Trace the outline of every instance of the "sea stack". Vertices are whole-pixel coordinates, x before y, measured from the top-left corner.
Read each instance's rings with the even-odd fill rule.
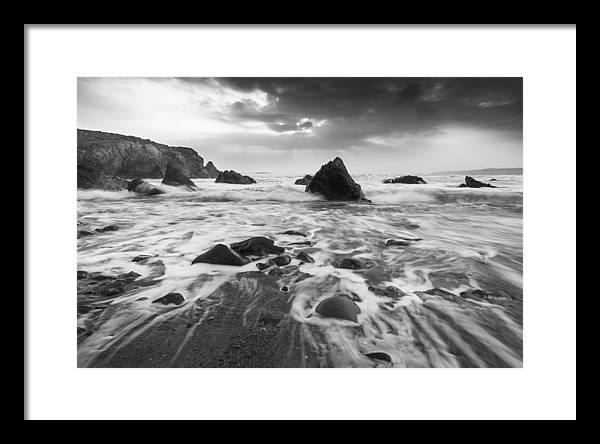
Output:
[[[305,189],[306,192],[315,193],[319,193],[329,200],[350,201],[357,201],[372,202],[366,199],[359,184],[357,184],[349,174],[341,158],[337,157],[335,159],[323,165],[315,175]]]
[[[167,166],[163,180],[162,179],[162,184],[172,186],[182,187],[186,187],[189,189],[194,190],[198,189],[195,183],[184,174],[180,165],[174,162],[170,162]]]

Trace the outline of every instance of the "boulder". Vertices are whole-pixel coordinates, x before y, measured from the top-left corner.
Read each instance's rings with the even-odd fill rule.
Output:
[[[89,236],[94,235],[94,232],[92,232],[88,230],[78,230],[77,234],[77,238],[85,237]]]
[[[248,176],[242,175],[232,170],[226,170],[218,173],[215,180],[215,183],[219,183],[242,184],[252,184],[257,182],[254,179]]]
[[[129,182],[127,187],[128,191],[131,191],[140,194],[148,196],[156,195],[166,193],[162,189],[150,184],[139,178],[136,178]]]
[[[196,190],[197,188],[194,182],[187,177],[182,170],[182,166],[175,162],[171,162],[167,165],[164,177],[161,184],[172,186],[184,186]]]
[[[185,299],[180,293],[172,292],[164,296],[153,301],[152,303],[159,303],[165,305],[173,304],[176,305],[180,305],[184,303]]]
[[[305,175],[304,177],[296,180],[294,184],[297,185],[309,185],[313,177],[312,175]]]
[[[133,262],[142,263],[142,264],[146,262],[154,256],[148,255],[139,255],[135,257],[130,261]]]
[[[406,175],[398,177],[389,179],[387,179],[383,180],[383,183],[388,184],[392,183],[393,184],[399,183],[404,184],[426,184],[427,182],[422,178],[418,176],[410,175]]]
[[[327,200],[353,201],[361,201],[370,202],[363,194],[360,185],[355,182],[349,174],[341,158],[337,157],[335,159],[323,165],[306,187],[305,192],[316,193],[323,195]]]
[[[296,255],[296,258],[302,262],[309,263],[313,263],[316,261],[310,255],[304,252],[301,252]]]
[[[355,258],[345,258],[337,264],[337,268],[350,269],[361,269],[366,268],[365,264],[360,260]]]
[[[192,264],[201,263],[206,263],[222,265],[242,266],[250,262],[247,258],[242,257],[224,244],[219,244],[195,258],[192,262]]]
[[[269,260],[268,263],[272,265],[283,266],[288,265],[291,261],[291,257],[288,255],[282,255],[276,257]]]
[[[111,231],[115,231],[119,230],[119,226],[115,225],[108,225],[108,226],[96,228],[95,231],[101,233]]]
[[[240,242],[232,243],[230,246],[232,250],[242,256],[266,257],[270,254],[280,254],[284,252],[284,248],[274,245],[274,240],[264,237],[259,236],[257,237],[253,237]]]
[[[288,230],[279,234],[290,235],[294,235],[299,236],[306,237],[306,234],[302,232],[294,230]]]
[[[399,288],[394,286],[388,286],[384,288],[372,286],[369,286],[368,289],[371,292],[379,296],[388,297],[392,299],[396,300],[406,295],[406,293]]]
[[[327,317],[343,319],[354,322],[358,322],[357,316],[361,311],[357,304],[353,302],[348,295],[341,293],[321,301],[314,310],[322,316]]]
[[[465,183],[461,184],[459,187],[480,188],[484,187],[495,188],[495,186],[478,181],[473,178],[469,176],[465,176]]]
[[[389,239],[386,243],[387,246],[401,246],[403,247],[408,246],[411,244],[409,242],[405,240],[395,239]]]
[[[270,267],[269,263],[256,263],[256,268],[257,266],[258,270],[262,271]]]

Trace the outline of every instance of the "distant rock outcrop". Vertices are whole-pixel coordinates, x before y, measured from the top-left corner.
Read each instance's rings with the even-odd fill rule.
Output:
[[[385,184],[394,184],[398,183],[405,184],[426,184],[427,182],[422,178],[418,176],[410,175],[406,175],[398,177],[383,180],[384,185]]]
[[[459,185],[459,187],[479,188],[484,187],[495,188],[495,186],[478,181],[473,178],[469,176],[465,176],[465,183]]]
[[[78,166],[88,168],[96,172],[105,174],[109,176],[155,178],[160,178],[164,177],[168,165],[173,162],[181,164],[181,172],[189,178],[215,178],[218,172],[211,162],[205,166],[204,160],[194,149],[185,147],[172,147],[146,139],[118,134],[78,129],[77,134],[77,158]]]
[[[294,184],[297,185],[308,185],[312,179],[314,177],[311,175],[305,175],[304,177],[296,180]]]
[[[111,191],[118,191],[127,189],[128,181],[119,177],[113,177],[97,171],[92,168],[80,165],[77,166],[77,187],[83,189],[97,189]]]
[[[148,196],[162,194],[166,192],[163,190],[141,179],[137,178],[129,182],[127,189],[130,191],[140,194]]]
[[[252,184],[257,182],[254,179],[248,176],[243,175],[232,170],[226,170],[218,173],[215,180],[215,183],[245,184]]]
[[[191,180],[183,173],[183,169],[181,164],[172,162],[167,165],[164,177],[161,184],[172,186],[184,186],[194,190],[197,189],[195,183]]]
[[[329,200],[354,201],[361,201],[372,202],[365,198],[360,185],[355,182],[349,174],[341,158],[337,157],[335,159],[322,166],[312,179],[304,191],[312,193],[319,193]]]

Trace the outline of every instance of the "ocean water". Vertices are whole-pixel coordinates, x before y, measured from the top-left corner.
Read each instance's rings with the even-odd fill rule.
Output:
[[[193,179],[201,190],[192,193],[165,186],[166,194],[147,197],[128,192],[78,190],[78,228],[92,229],[116,223],[121,229],[78,239],[78,270],[115,274],[136,271],[142,279],[155,275],[152,284],[102,301],[118,309],[100,315],[84,310],[78,314],[78,326],[88,328],[93,323],[93,332],[78,343],[78,366],[90,365],[98,353],[144,334],[144,329],[157,321],[154,300],[174,290],[187,298],[184,305],[161,310],[159,319],[176,316],[212,293],[239,272],[257,271],[256,261],[242,267],[201,264],[190,265],[194,258],[218,243],[230,244],[254,236],[268,236],[292,255],[304,250],[314,258],[316,263],[300,265],[298,271],[309,276],[290,287],[291,308],[288,315],[305,328],[305,342],[327,356],[328,365],[344,367],[384,366],[365,357],[365,351],[381,351],[391,356],[394,367],[522,367],[523,195],[522,176],[494,176],[494,189],[457,188],[464,176],[424,176],[426,185],[383,184],[384,175],[353,175],[373,204],[328,202],[292,183],[300,176],[281,176],[265,173],[248,173],[259,182],[252,185],[216,184],[213,179]],[[341,291],[355,296],[361,310],[358,327],[349,321],[321,317],[313,308],[322,300]],[[338,269],[333,265],[344,257],[359,257],[369,265],[365,270]],[[405,293],[401,298],[389,298],[371,290],[395,285]],[[154,255],[158,261],[143,264],[130,262],[133,257],[141,254]],[[387,239],[412,239],[407,247],[386,246]],[[476,289],[484,291],[489,297],[458,296]],[[288,229],[306,232],[306,238],[281,234]],[[442,293],[423,293],[436,287],[457,297]],[[78,295],[78,304],[87,304],[86,295]],[[290,244],[310,240],[311,246]],[[316,329],[321,333],[318,339],[310,333]],[[493,177],[476,177],[486,183]],[[160,178],[148,181],[159,186]]]

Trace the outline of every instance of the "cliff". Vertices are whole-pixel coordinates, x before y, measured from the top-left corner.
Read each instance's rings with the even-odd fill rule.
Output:
[[[78,167],[84,167],[107,175],[128,178],[140,177],[145,178],[164,178],[167,166],[171,161],[181,165],[182,173],[191,178],[215,178],[219,172],[210,161],[205,167],[203,158],[192,148],[182,147],[173,147],[137,137],[103,132],[77,129],[77,157]]]

